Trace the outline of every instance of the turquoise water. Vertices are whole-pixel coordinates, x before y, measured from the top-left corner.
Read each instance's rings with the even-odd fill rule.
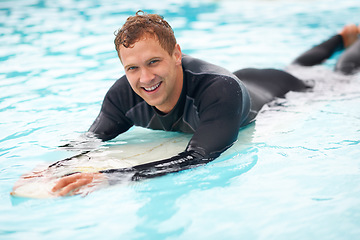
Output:
[[[315,91],[307,93],[290,93],[286,101],[280,100],[271,108],[264,108],[256,123],[241,131],[235,155],[224,156],[206,166],[133,184],[127,184],[99,190],[84,198],[80,196],[46,200],[22,200],[11,198],[9,194],[15,181],[24,173],[41,164],[54,162],[76,153],[56,148],[85,132],[98,113],[104,95],[115,79],[122,75],[123,71],[113,46],[113,33],[125,20],[127,16],[140,9],[163,15],[173,27],[184,52],[234,70],[246,67],[266,67],[285,68],[290,61],[307,48],[325,39],[347,23],[359,23],[360,6],[358,0],[270,1],[138,1],[134,2],[107,0],[103,1],[68,0],[64,1],[0,0],[0,239],[62,239],[66,238],[85,239],[208,239],[357,239],[360,234],[360,86],[359,75],[349,78],[330,73],[336,58],[329,59],[323,66],[310,69],[290,69],[294,73],[317,81]]]

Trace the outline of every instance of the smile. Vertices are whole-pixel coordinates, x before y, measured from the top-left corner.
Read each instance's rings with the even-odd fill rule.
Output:
[[[148,92],[151,92],[155,90],[160,86],[161,82],[159,82],[159,83],[153,86],[149,87],[143,87],[144,90]]]

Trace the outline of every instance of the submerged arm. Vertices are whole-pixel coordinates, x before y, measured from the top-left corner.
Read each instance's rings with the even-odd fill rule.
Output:
[[[114,169],[105,170],[94,173],[75,173],[61,178],[51,190],[59,196],[73,195],[78,194],[80,189],[84,187],[90,188],[95,186],[96,184],[100,184],[106,182],[111,185],[128,180],[136,181],[144,179],[156,177],[175,172],[188,169],[205,164],[213,160],[213,158],[205,158],[201,155],[193,151],[185,151],[171,158],[145,164],[135,166],[130,168]]]

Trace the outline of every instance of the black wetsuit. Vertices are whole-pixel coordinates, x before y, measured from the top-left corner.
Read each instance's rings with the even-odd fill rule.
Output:
[[[129,171],[135,171],[135,178],[148,177],[184,169],[209,162],[218,156],[235,142],[240,128],[253,120],[257,112],[251,110],[251,102],[249,94],[244,84],[233,74],[222,68],[189,56],[183,55],[182,61],[183,73],[183,87],[180,98],[172,111],[167,114],[163,114],[153,107],[149,105],[133,91],[125,75],[116,81],[106,95],[99,115],[89,130],[102,140],[109,140],[126,131],[134,125],[159,130],[193,133],[191,140],[184,151],[171,158],[133,168]],[[125,170],[110,170],[104,172],[117,172]]]
[[[293,64],[305,66],[313,66],[321,63],[332,56],[334,52],[344,49],[343,39],[342,39],[341,35],[337,34],[320,44],[314,47],[302,54],[294,60]],[[334,70],[341,73],[346,74],[353,74],[359,70],[360,66],[360,37],[353,44],[344,51],[337,61],[336,65]]]
[[[175,108],[169,113],[164,115],[155,108],[150,106],[132,90],[125,76],[116,81],[106,95],[99,115],[89,130],[102,140],[109,140],[126,131],[134,125],[154,129],[185,132],[194,134],[185,150],[177,155],[170,158],[125,169],[114,169],[102,171],[116,176],[126,173],[131,173],[133,180],[157,176],[186,169],[212,161],[235,142],[240,128],[251,122],[263,105],[278,97],[283,97],[288,91],[301,91],[309,87],[304,82],[284,71],[272,69],[256,69],[250,68],[237,71],[233,74],[222,68],[189,56],[184,55],[182,61],[184,80],[181,96]],[[308,51],[295,60],[294,64],[309,66],[317,64],[329,57],[338,49],[342,47],[342,38],[337,35]]]

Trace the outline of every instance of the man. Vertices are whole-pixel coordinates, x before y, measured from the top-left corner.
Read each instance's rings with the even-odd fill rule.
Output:
[[[88,185],[114,177],[119,178],[124,174],[130,175],[133,180],[153,177],[190,168],[210,162],[231,146],[236,140],[240,128],[253,121],[257,113],[263,105],[278,97],[282,97],[289,91],[302,91],[309,87],[304,82],[285,72],[273,69],[245,69],[237,71],[233,74],[222,68],[183,54],[170,26],[163,18],[155,14],[146,14],[139,10],[135,16],[129,17],[121,29],[117,32],[115,42],[117,52],[125,71],[125,76],[116,81],[106,95],[100,113],[88,131],[102,140],[106,141],[114,138],[134,125],[147,128],[194,133],[186,149],[174,157],[126,169],[113,169],[95,173],[80,173],[61,178],[53,189],[59,195],[76,194],[80,187]]]

